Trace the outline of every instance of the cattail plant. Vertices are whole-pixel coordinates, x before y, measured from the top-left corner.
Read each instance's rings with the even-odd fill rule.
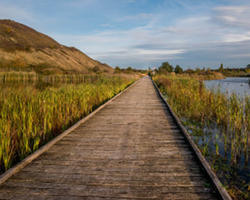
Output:
[[[85,116],[95,108],[121,91],[135,80],[130,78],[112,76],[108,77],[102,76],[83,76],[72,75],[68,76],[58,75],[59,76],[42,77],[43,81],[50,81],[54,84],[60,82],[59,87],[47,87],[43,90],[36,89],[32,86],[16,87],[1,87],[0,96],[0,172],[7,170],[15,163],[23,159],[34,151],[81,118]],[[7,80],[5,76],[5,81]]]

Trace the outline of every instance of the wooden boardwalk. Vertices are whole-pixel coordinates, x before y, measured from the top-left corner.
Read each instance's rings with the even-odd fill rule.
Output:
[[[150,78],[143,78],[133,86],[68,135],[58,142],[47,151],[0,186],[0,199],[34,200],[51,199],[61,200],[90,199],[172,199],[217,199],[217,194],[214,190],[187,142],[162,101],[157,94]]]

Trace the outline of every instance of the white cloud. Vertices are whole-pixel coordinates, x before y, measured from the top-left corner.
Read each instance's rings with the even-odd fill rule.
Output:
[[[75,46],[90,56],[103,62],[107,62],[114,65],[118,65],[122,64],[125,66],[132,62],[139,63],[143,63],[147,62],[148,64],[153,61],[157,61],[160,62],[165,59],[173,59],[185,52],[185,49],[173,48],[151,49],[140,47],[140,45],[147,44],[154,44],[154,42],[158,42],[162,41],[163,45],[169,40],[164,41],[166,38],[162,35],[162,31],[147,28],[143,27],[138,27],[133,29],[125,30],[102,31],[95,34],[73,36],[71,35],[53,35],[55,39],[68,45],[72,45],[72,38],[74,39],[73,46]]]
[[[138,54],[143,55],[173,55],[180,54],[185,52],[185,50],[181,49],[167,50],[161,49],[163,50],[147,50],[141,49],[143,50],[137,50]]]
[[[236,34],[229,34],[225,35],[224,39],[222,40],[225,42],[240,42],[250,40],[250,32],[246,33]]]
[[[137,66],[144,65],[160,64],[162,62],[168,60],[168,61],[188,65],[196,63],[204,66],[204,62],[209,63],[214,63],[217,59],[218,63],[230,60],[233,63],[242,62],[238,59],[246,58],[250,53],[250,31],[248,27],[250,28],[250,15],[247,11],[250,7],[230,7],[218,7],[214,8],[212,13],[202,13],[176,19],[171,25],[164,25],[161,22],[163,13],[158,13],[154,15],[150,13],[143,13],[132,16],[126,16],[118,20],[129,20],[137,19],[148,23],[143,26],[139,26],[125,30],[119,30],[109,26],[110,30],[101,31],[89,34],[75,36],[59,35],[54,35],[57,40],[66,44],[75,46],[94,58],[112,65],[118,65],[127,66],[133,63]]]
[[[250,28],[250,6],[246,5],[244,6],[225,6],[217,7],[213,10],[215,10],[215,21],[217,21],[221,23],[226,26],[234,26],[244,28],[249,30]]]

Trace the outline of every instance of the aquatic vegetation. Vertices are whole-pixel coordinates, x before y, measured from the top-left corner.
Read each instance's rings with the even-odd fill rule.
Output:
[[[46,87],[45,89],[41,90],[29,85],[22,87],[2,87],[0,93],[0,172],[3,172],[19,161],[23,159],[28,155],[36,150],[42,145],[47,142],[61,132],[81,118],[85,116],[97,107],[121,91],[134,81],[134,79],[117,76],[95,76],[91,77],[85,77],[83,81],[76,84],[62,83],[54,87]],[[68,77],[64,76],[72,81],[72,76]],[[75,76],[79,78],[81,76]]]
[[[250,97],[239,98],[234,94],[229,97],[225,95],[219,90],[215,91],[211,91],[205,88],[203,82],[204,77],[191,77],[187,75],[176,76],[166,75],[156,75],[153,78],[162,92],[166,97],[168,102],[187,128],[204,155],[208,160],[219,177],[226,186],[234,199],[249,199],[249,179],[250,181],[249,171],[250,167],[248,151],[249,145],[250,123]]]

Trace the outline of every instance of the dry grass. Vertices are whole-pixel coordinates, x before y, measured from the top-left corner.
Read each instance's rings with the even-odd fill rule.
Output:
[[[75,48],[71,47],[67,47],[60,44],[51,38],[28,27],[22,24],[9,20],[0,20],[0,70],[4,71],[9,69],[13,70],[17,70],[26,71],[32,68],[39,73],[76,73],[74,72],[87,73],[91,72],[96,73],[101,72],[112,73],[113,69],[109,66],[92,59],[85,54]],[[98,69],[97,71],[94,69]]]

